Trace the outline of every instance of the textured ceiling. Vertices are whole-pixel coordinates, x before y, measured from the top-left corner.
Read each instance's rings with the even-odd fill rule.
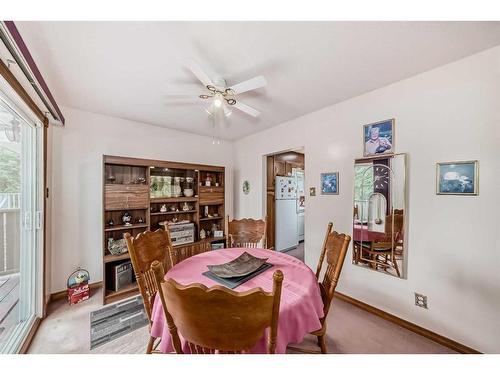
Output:
[[[265,75],[269,86],[254,92],[241,94],[237,99],[260,110],[262,114],[257,120],[235,110],[218,131],[221,138],[237,139],[322,108],[500,44],[500,22],[15,22],[59,104],[89,111],[205,135],[213,135],[211,121],[200,102],[168,98],[166,94],[203,93],[201,85],[185,67],[186,59],[195,59],[213,78],[222,77],[231,85],[258,75]]]

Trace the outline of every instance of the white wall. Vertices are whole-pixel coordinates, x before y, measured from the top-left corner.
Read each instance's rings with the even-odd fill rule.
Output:
[[[224,142],[219,145],[212,145],[211,138],[101,115],[65,107],[61,108],[66,118],[66,127],[53,127],[51,144],[52,160],[52,182],[50,187],[52,200],[51,213],[51,271],[50,290],[54,292],[66,289],[66,278],[78,266],[88,269],[91,276],[91,283],[102,280],[102,154],[226,166],[226,186],[233,186],[232,155],[232,142]],[[226,189],[226,211],[232,215],[232,189]]]
[[[317,262],[322,239],[328,221],[333,220],[335,228],[342,232],[351,233],[353,177],[353,160],[362,156],[362,125],[390,118],[396,118],[395,150],[409,153],[409,199],[408,278],[404,280],[352,265],[350,252],[337,290],[355,298],[481,351],[500,353],[500,227],[498,218],[500,187],[500,46],[456,62],[312,113],[235,142],[235,187],[234,205],[236,217],[260,217],[263,212],[263,155],[301,146],[305,147],[306,186],[319,186],[320,172],[340,171],[340,196],[306,196],[306,263],[314,268]],[[435,195],[435,165],[436,161],[480,159],[480,193],[479,197]],[[428,295],[429,310],[414,306],[414,291]],[[248,179],[252,188],[249,196],[241,193],[241,183]]]

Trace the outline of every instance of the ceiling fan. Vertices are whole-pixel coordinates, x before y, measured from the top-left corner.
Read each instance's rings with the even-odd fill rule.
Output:
[[[190,60],[186,66],[204,86],[207,92],[197,95],[180,95],[184,97],[198,98],[208,102],[209,106],[206,110],[210,115],[217,116],[220,111],[226,116],[230,116],[233,107],[253,117],[258,117],[261,112],[252,107],[241,102],[237,97],[239,94],[260,88],[267,85],[266,79],[262,76],[258,76],[234,85],[228,86],[224,79],[212,80],[194,60]],[[175,96],[179,97],[179,95],[170,95]]]

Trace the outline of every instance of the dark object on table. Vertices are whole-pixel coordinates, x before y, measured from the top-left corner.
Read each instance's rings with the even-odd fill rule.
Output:
[[[207,266],[210,271],[218,277],[227,278],[241,277],[250,274],[260,268],[269,258],[257,258],[246,252],[245,252],[235,259],[229,262],[223,264],[217,265],[209,265]]]
[[[260,274],[273,266],[274,265],[267,263],[263,263],[259,268],[247,275],[238,277],[226,278],[220,277],[216,275],[210,271],[207,271],[201,274],[231,289],[233,289]]]

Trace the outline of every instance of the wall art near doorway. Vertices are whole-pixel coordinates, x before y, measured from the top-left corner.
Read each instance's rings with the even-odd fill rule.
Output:
[[[339,193],[339,173],[337,172],[332,172],[328,173],[321,173],[320,185],[321,187],[321,194],[324,195],[338,195]]]

